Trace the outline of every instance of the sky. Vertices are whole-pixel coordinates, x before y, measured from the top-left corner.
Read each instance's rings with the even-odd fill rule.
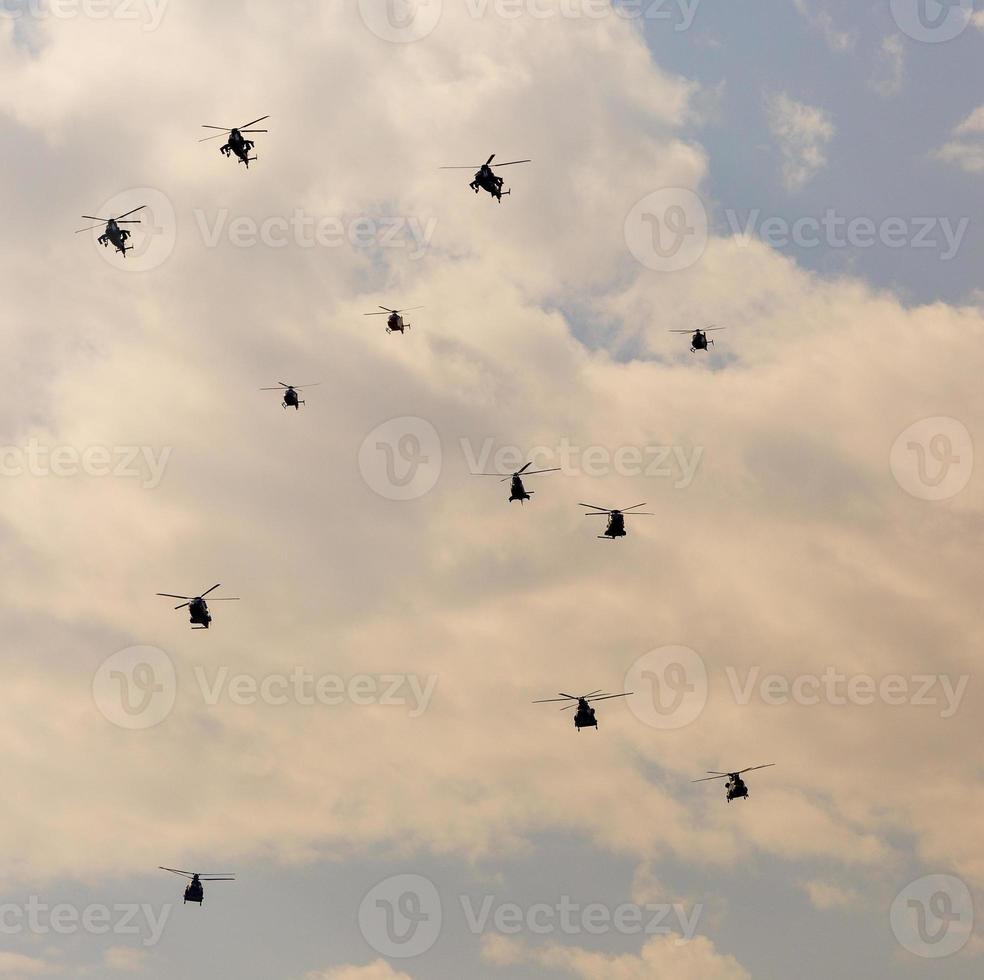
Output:
[[[984,866],[978,561],[984,481],[974,458],[984,421],[975,352],[984,338],[980,188],[984,178],[983,11],[968,0],[772,0],[754,5],[712,0],[291,0],[278,4],[231,0],[6,0],[0,7],[4,384],[0,388],[0,497],[4,792],[0,816],[0,976],[281,980],[636,980],[980,977]],[[249,170],[200,137],[266,115]],[[125,258],[101,246],[81,215],[116,216],[142,205]],[[538,700],[599,690],[630,695],[598,704],[597,732]],[[218,582],[208,637],[156,592],[197,595]],[[645,503],[623,540],[608,541],[581,501],[607,509]],[[468,188],[469,170],[495,152],[510,194],[499,203]],[[182,903],[183,881],[160,866],[237,877],[207,885],[204,906]],[[727,803],[722,782],[692,783],[706,774],[769,765],[747,776],[750,798]],[[529,479],[532,501],[510,504],[505,476],[531,461],[554,472]],[[409,333],[386,334],[378,306],[408,309]],[[301,410],[281,408],[278,383],[303,385]],[[689,330],[714,324],[710,352],[691,353]]]

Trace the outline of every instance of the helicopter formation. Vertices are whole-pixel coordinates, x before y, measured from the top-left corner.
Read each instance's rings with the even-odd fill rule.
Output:
[[[600,689],[583,695],[560,693],[558,697],[539,700],[532,703],[562,703],[561,711],[574,709],[573,722],[577,733],[583,728],[599,729],[595,704],[605,700],[629,697],[633,692],[605,693]],[[198,142],[206,142],[224,135],[226,140],[219,150],[226,157],[235,156],[247,169],[258,157],[250,155],[256,144],[246,136],[269,131],[251,128],[270,117],[264,116],[236,127],[202,126],[221,131]],[[607,518],[606,529],[598,538],[612,540],[627,537],[626,517],[656,515],[638,510],[646,503],[615,509],[582,503],[587,516]],[[128,217],[147,206],[141,205],[117,217],[110,218],[82,217],[105,225],[98,242],[105,247],[112,245],[123,257],[134,247],[126,244],[132,233],[121,225],[141,222]],[[511,474],[485,473],[475,474],[510,483],[509,503],[531,501],[535,491],[527,490],[524,479],[561,471],[559,467],[532,470],[533,460]],[[206,598],[221,586],[217,584],[196,596],[162,593],[157,596],[182,600],[175,610],[187,608],[191,629],[209,629],[213,619]],[[444,167],[440,169],[475,169],[474,177],[469,186],[477,195],[483,189],[501,204],[502,197],[511,194],[511,189],[503,189],[504,180],[492,169],[493,154],[479,167]],[[205,882],[235,880],[235,875],[192,872],[160,866],[163,870],[187,879],[183,900],[203,906]],[[758,766],[729,773],[712,773],[696,782],[726,778],[726,800],[749,797],[747,786],[741,777],[745,773],[769,766]],[[282,395],[282,409],[294,408],[296,412],[305,403],[299,394],[306,388],[322,384],[296,385],[279,381],[275,387],[263,387],[261,391],[277,391]],[[402,314],[424,308],[394,309],[380,305],[379,310],[364,316],[386,316],[386,332],[404,334],[411,327]],[[693,332],[691,351],[707,351],[715,342],[707,338],[707,331],[725,329],[713,326]],[[525,159],[495,165],[500,167],[533,162]],[[239,601],[238,597],[212,597],[212,601]],[[87,227],[75,233],[94,230]]]

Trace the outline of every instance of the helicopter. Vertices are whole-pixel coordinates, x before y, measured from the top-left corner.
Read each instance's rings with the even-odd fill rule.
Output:
[[[639,504],[632,507],[619,510],[612,510],[580,502],[580,506],[587,507],[593,510],[584,516],[608,516],[608,524],[604,533],[598,537],[613,540],[620,537],[625,537],[627,533],[624,520],[625,516],[655,516],[655,514],[638,512],[636,508],[647,505],[645,503]]]
[[[405,323],[401,314],[406,312],[423,309],[423,307],[410,308],[409,310],[394,310],[380,306],[381,312],[364,313],[365,316],[385,315],[388,314],[386,329],[386,333],[398,332],[402,334],[412,326],[408,323]]]
[[[500,482],[511,481],[511,489],[509,502],[518,501],[522,503],[531,498],[535,491],[527,491],[524,486],[522,476],[531,476],[560,471],[560,467],[533,471],[528,468],[534,464],[531,460],[518,471],[509,476],[504,476],[498,473],[481,473],[475,475],[500,477]]]
[[[204,898],[203,881],[235,881],[235,876],[231,874],[223,875],[193,873],[159,866],[159,869],[171,872],[190,880],[184,891],[184,903],[190,902],[197,903],[202,906]]]
[[[561,710],[565,710],[577,706],[574,718],[574,724],[578,732],[584,727],[594,727],[597,732],[598,726],[595,709],[591,707],[589,702],[628,696],[634,692],[626,692],[618,694],[603,694],[600,690],[581,696],[572,696],[561,692],[559,698],[538,700],[531,703],[554,703],[560,701],[568,701]]]
[[[104,233],[98,238],[98,242],[106,247],[111,243],[119,253],[125,257],[127,251],[132,250],[133,247],[125,244],[132,234],[129,230],[121,229],[119,225],[125,223],[140,223],[140,219],[123,220],[131,214],[143,209],[147,205],[142,205],[116,218],[102,218],[91,216],[81,216],[85,219],[105,223]],[[93,230],[95,226],[74,232],[77,234]]]
[[[724,327],[716,327],[712,325],[704,329],[698,329],[692,333],[691,345],[691,353],[699,351],[708,351],[709,347],[714,345],[714,340],[706,337],[707,332],[719,331],[727,328]],[[691,330],[672,330],[668,332],[679,334],[690,334]]]
[[[199,140],[200,143],[217,138],[224,133],[228,134],[227,142],[220,148],[220,152],[229,157],[233,153],[248,168],[250,162],[256,161],[257,157],[250,157],[249,153],[254,147],[254,142],[244,138],[243,133],[267,133],[267,129],[253,129],[247,128],[270,117],[267,115],[237,127],[228,127],[214,126],[203,124],[202,128],[219,129],[221,133]]]
[[[726,798],[729,803],[733,800],[739,798],[747,799],[749,795],[747,786],[740,776],[747,772],[770,767],[776,764],[767,764],[760,766],[752,767],[731,773],[721,773],[711,772],[710,776],[691,781],[695,783],[723,778],[728,779],[725,785],[726,793]]]
[[[503,179],[495,175],[490,165],[495,155],[494,152],[483,165],[478,167],[470,186],[476,194],[481,190],[485,190],[492,196],[501,203],[501,197],[506,194],[511,194],[511,190],[502,191]],[[496,166],[504,166],[532,162],[531,160],[519,160],[500,164]],[[474,166],[461,167],[456,166],[452,167],[442,167],[439,169],[474,169]]]
[[[220,586],[217,584],[199,596],[191,597],[172,594],[158,593],[159,596],[184,599],[186,601],[173,608],[177,610],[188,606],[190,615],[190,620],[193,629],[208,629],[212,618],[204,597]],[[218,597],[212,601],[239,601],[239,597]]]
[[[304,400],[299,399],[299,393],[303,388],[321,385],[321,383],[315,383],[303,386],[288,385],[282,382],[278,382],[279,387],[260,388],[261,391],[282,391],[283,397],[282,407],[286,409],[293,406],[297,411],[300,404],[305,404]]]

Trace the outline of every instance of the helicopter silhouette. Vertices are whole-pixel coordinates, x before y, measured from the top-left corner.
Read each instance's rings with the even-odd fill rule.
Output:
[[[388,315],[387,319],[386,332],[389,333],[398,332],[402,334],[411,328],[411,324],[405,323],[401,314],[407,312],[423,309],[423,307],[410,308],[407,310],[394,310],[380,306],[381,312],[374,312],[363,314],[367,316]]]
[[[300,404],[305,404],[304,400],[299,399],[299,392],[307,387],[318,386],[322,383],[315,383],[303,386],[288,385],[282,382],[278,382],[279,387],[271,387],[258,389],[262,391],[280,391],[283,395],[282,407],[286,409],[293,406],[298,411]]]
[[[248,168],[250,162],[255,162],[258,158],[249,156],[255,145],[253,141],[244,138],[243,133],[267,133],[267,129],[253,129],[247,128],[270,117],[267,115],[237,127],[230,127],[214,126],[203,124],[202,128],[218,129],[222,132],[198,141],[205,142],[217,138],[221,135],[228,134],[227,142],[220,148],[220,152],[228,157],[233,154]]]
[[[707,332],[719,331],[727,328],[721,327],[710,326],[702,330],[700,328],[693,332],[691,340],[691,354],[700,351],[708,351],[709,347],[714,345],[714,340],[706,337]],[[670,330],[669,332],[677,334],[690,334],[691,330]]]
[[[502,191],[503,178],[496,176],[490,165],[495,156],[494,152],[486,162],[478,167],[475,173],[473,181],[469,185],[476,194],[483,189],[501,203],[501,196],[511,194],[511,190]],[[531,162],[530,160],[519,160],[495,165],[499,167]],[[463,169],[472,170],[476,168],[472,166],[446,166],[439,169]]]
[[[576,706],[576,711],[574,717],[574,725],[578,732],[585,727],[594,727],[597,731],[598,727],[595,709],[590,706],[591,701],[597,701],[628,696],[634,692],[626,692],[618,694],[604,694],[599,690],[579,697],[561,693],[558,698],[538,700],[531,703],[553,703],[564,701],[570,702],[559,710],[566,710]]]
[[[601,539],[608,539],[613,540],[627,535],[624,518],[628,516],[655,516],[655,514],[638,512],[636,508],[647,505],[643,503],[619,510],[610,510],[599,506],[580,503],[580,506],[591,508],[591,512],[584,516],[604,516],[608,518],[608,524],[604,533],[598,536]]]
[[[202,906],[204,898],[204,890],[202,882],[207,881],[235,881],[235,876],[231,874],[224,875],[193,873],[159,866],[159,869],[171,872],[190,880],[184,891],[184,903],[190,902],[197,903]]]
[[[190,615],[190,621],[193,629],[208,629],[212,618],[204,597],[220,586],[217,584],[199,596],[193,597],[162,593],[157,593],[158,596],[183,599],[186,601],[173,608],[177,610],[188,606]],[[216,597],[212,601],[239,601],[239,597]]]
[[[140,219],[123,220],[147,206],[142,205],[116,218],[102,218],[91,216],[81,216],[85,219],[106,224],[103,234],[96,240],[106,248],[111,243],[117,251],[125,257],[127,252],[134,247],[124,244],[131,236],[131,231],[119,228],[120,224],[140,223]],[[74,233],[77,234],[93,230],[97,225],[84,229],[80,229]]]
[[[499,473],[480,473],[474,475],[483,476],[499,477],[501,482],[511,481],[511,489],[509,502],[518,501],[522,503],[531,498],[535,491],[527,491],[523,483],[522,476],[528,477],[547,473],[560,471],[560,467],[533,471],[528,468],[534,464],[531,460],[519,470],[511,475],[504,476]]]
[[[711,772],[711,775],[691,782],[696,783],[724,778],[728,781],[725,785],[727,802],[740,798],[747,799],[749,795],[747,786],[740,776],[747,772],[770,767],[776,764],[767,764],[748,768],[736,772],[726,773]]]

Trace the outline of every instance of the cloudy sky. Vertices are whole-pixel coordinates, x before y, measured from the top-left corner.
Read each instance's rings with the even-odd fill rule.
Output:
[[[3,804],[0,808],[0,977],[232,978],[274,980],[905,978],[981,976],[984,862],[978,565],[984,480],[973,459],[984,432],[977,354],[984,338],[980,193],[984,178],[983,13],[968,0],[776,0],[750,5],[717,0],[286,0],[4,0],[0,17],[5,377],[0,393]],[[268,113],[250,171],[199,140],[203,123],[235,126]],[[100,246],[80,215],[116,215],[145,204],[126,259]],[[633,695],[600,705],[597,733],[535,699],[602,689]],[[196,594],[220,582],[211,630],[197,631],[156,592]],[[578,501],[616,508],[647,502],[624,541],[605,541]],[[468,170],[494,152],[508,167],[503,203],[470,192]],[[561,471],[530,480],[531,504],[507,503],[508,486],[475,473],[513,471],[528,460]],[[705,773],[765,764],[747,800],[726,804],[722,782],[690,783]],[[182,882],[157,865],[238,876],[208,887],[204,907],[181,904]],[[363,314],[380,306],[419,307],[402,337]],[[269,385],[308,384],[302,411],[283,411]],[[691,355],[685,329],[721,325],[711,354]]]

